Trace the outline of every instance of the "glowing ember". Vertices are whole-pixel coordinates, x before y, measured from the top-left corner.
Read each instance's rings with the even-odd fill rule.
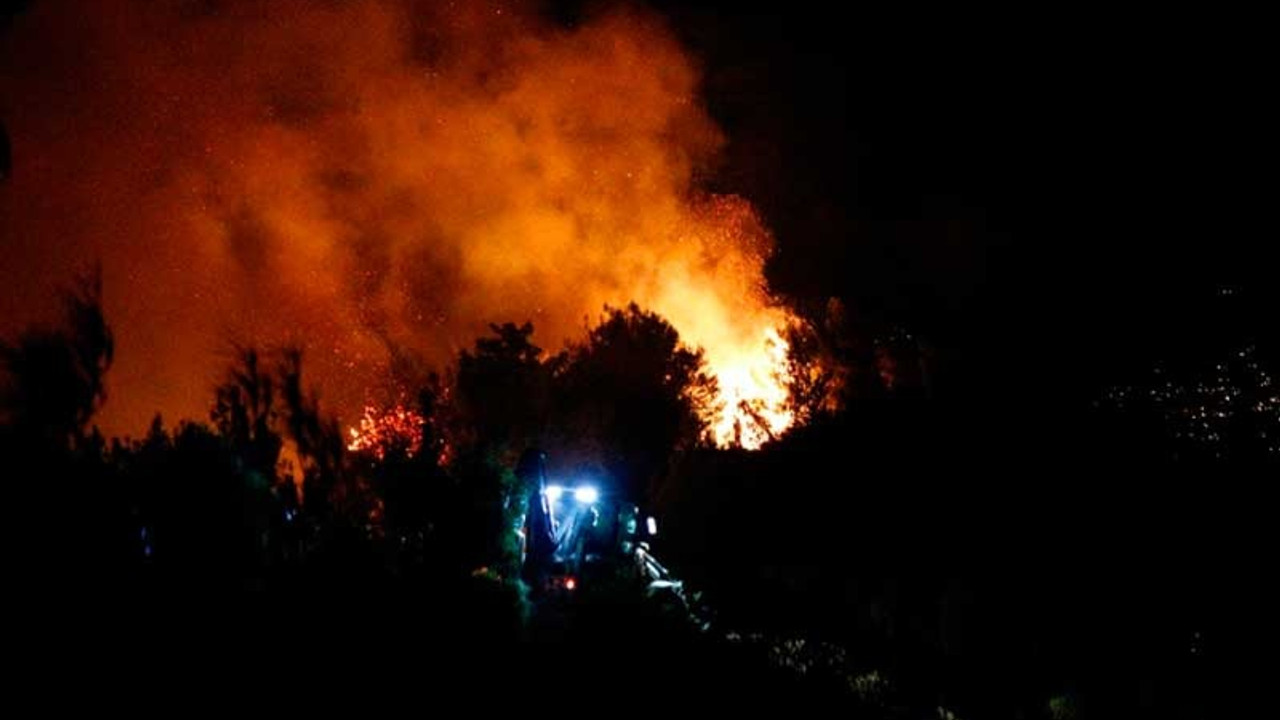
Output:
[[[355,452],[369,452],[379,459],[383,459],[389,451],[401,450],[410,458],[421,449],[423,438],[423,428],[424,418],[418,413],[401,405],[397,405],[381,413],[372,406],[366,406],[358,428],[349,428],[350,440],[346,449]]]

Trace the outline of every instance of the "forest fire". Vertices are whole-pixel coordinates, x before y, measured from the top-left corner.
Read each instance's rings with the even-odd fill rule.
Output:
[[[1268,583],[1274,519],[1266,481],[1280,475],[1280,292],[1259,165],[1270,135],[1262,105],[1269,24],[1240,13],[1043,10],[907,4],[630,0],[0,0],[0,474],[5,486],[7,646],[19,659],[14,689],[102,707],[102,697],[195,708],[210,695],[245,708],[481,706],[492,716],[711,706],[733,718],[786,707],[791,715],[878,718],[1230,718],[1271,680],[1254,658],[1275,618]]]
[[[34,55],[38,47],[79,47],[95,62],[42,65],[0,78],[0,98],[18,98],[5,120],[16,151],[0,208],[22,262],[3,264],[0,279],[8,288],[0,318],[18,328],[37,316],[50,278],[72,275],[80,258],[102,257],[109,314],[119,329],[112,397],[100,419],[107,432],[136,432],[160,409],[168,417],[202,417],[203,388],[220,371],[216,349],[226,338],[263,347],[301,344],[330,351],[310,354],[308,370],[330,410],[345,418],[360,416],[369,393],[406,356],[421,366],[445,367],[491,322],[533,322],[540,345],[554,349],[581,336],[583,318],[633,302],[668,319],[686,345],[701,348],[720,387],[722,412],[706,419],[718,444],[756,447],[789,427],[784,378],[788,311],[772,306],[762,272],[774,241],[748,201],[705,189],[726,139],[700,102],[700,68],[662,21],[637,9],[602,12],[566,29],[515,3],[276,3],[192,13],[188,3],[123,2],[117,12],[82,14],[73,5],[51,0],[35,5],[0,57]],[[384,428],[383,421],[365,415],[352,442]],[[59,131],[75,118],[93,118],[71,135]]]

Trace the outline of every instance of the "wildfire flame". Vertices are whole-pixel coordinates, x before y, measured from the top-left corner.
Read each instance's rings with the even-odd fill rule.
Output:
[[[347,449],[353,452],[370,452],[379,460],[386,458],[386,454],[394,449],[401,449],[409,457],[413,457],[422,447],[424,418],[417,412],[402,405],[397,405],[381,412],[372,406],[366,406],[358,428],[352,427],[348,431],[350,438]]]
[[[704,419],[710,425],[715,443],[721,447],[739,446],[751,450],[757,449],[766,442],[785,433],[794,424],[794,416],[789,407],[789,395],[785,382],[787,370],[787,345],[774,327],[765,328],[759,347],[748,348],[718,362],[711,362],[712,371],[718,382],[722,411]]]

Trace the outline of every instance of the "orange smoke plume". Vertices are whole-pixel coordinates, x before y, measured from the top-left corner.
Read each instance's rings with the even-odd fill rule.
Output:
[[[154,412],[202,418],[227,340],[266,345],[301,343],[329,405],[348,417],[358,416],[370,391],[405,352],[443,365],[495,321],[531,319],[549,348],[577,335],[602,306],[636,302],[668,318],[688,344],[702,347],[722,390],[725,412],[712,420],[716,441],[754,447],[791,425],[783,389],[785,311],[769,305],[761,270],[773,242],[747,201],[701,192],[695,179],[711,170],[723,138],[699,101],[698,66],[659,20],[637,11],[610,11],[571,29],[551,25],[521,6],[502,3],[359,2],[337,3],[136,0],[91,4],[45,0],[17,21],[0,44],[0,110],[12,141],[12,175],[0,188],[0,236],[5,252],[2,332],[41,318],[56,285],[87,260],[103,258],[108,314],[117,332],[117,361],[102,424],[111,432],[140,431]]]

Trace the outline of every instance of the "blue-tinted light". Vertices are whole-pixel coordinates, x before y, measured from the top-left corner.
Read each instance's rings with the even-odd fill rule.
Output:
[[[563,487],[556,485],[550,485],[545,488],[544,493],[550,502],[556,502],[560,498],[564,491]]]
[[[578,487],[574,494],[576,500],[586,504],[594,504],[598,499],[598,491],[593,487],[588,486]]]

